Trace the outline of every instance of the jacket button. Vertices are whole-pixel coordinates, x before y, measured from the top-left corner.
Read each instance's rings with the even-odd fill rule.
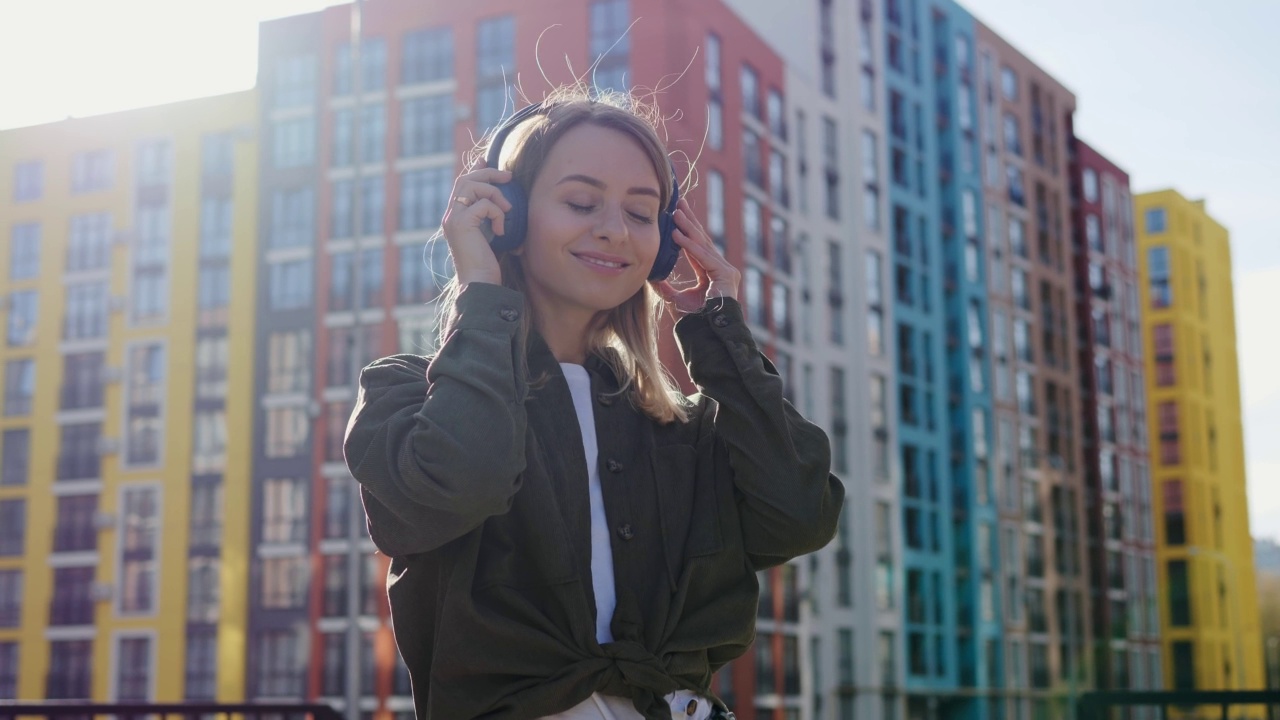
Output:
[[[502,307],[499,311],[499,315],[504,321],[513,322],[519,319],[520,315],[519,311],[511,307]]]
[[[622,524],[617,529],[618,536],[625,541],[629,541],[633,538],[635,534],[630,524]]]
[[[609,459],[606,464],[608,470],[613,473],[620,473],[624,467],[622,463],[614,459]]]
[[[601,405],[608,406],[612,406],[615,401],[615,396],[605,393],[599,393],[597,396],[597,400]]]
[[[685,711],[687,716],[692,716],[696,714],[698,706],[698,701],[695,699],[691,699],[688,704]]]
[[[728,326],[730,322],[729,318],[724,314],[718,314],[713,317],[712,322],[716,327],[723,328]]]

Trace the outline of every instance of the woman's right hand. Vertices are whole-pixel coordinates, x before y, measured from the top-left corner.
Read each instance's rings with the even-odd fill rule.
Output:
[[[501,273],[497,258],[490,246],[490,240],[485,231],[491,226],[493,234],[504,234],[505,213],[511,209],[510,203],[494,184],[511,181],[511,172],[486,167],[462,174],[455,180],[450,203],[442,221],[443,232],[451,253],[460,286],[464,287],[471,282],[484,282],[501,285]]]

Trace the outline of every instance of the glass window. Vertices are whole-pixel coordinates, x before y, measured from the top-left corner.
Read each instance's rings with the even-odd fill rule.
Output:
[[[158,578],[157,547],[160,512],[158,491],[155,487],[128,487],[123,492],[120,514],[121,552],[119,602],[119,610],[123,613],[154,612],[159,582]]]
[[[36,160],[17,163],[15,167],[14,174],[14,187],[13,198],[15,202],[24,202],[37,200],[42,196],[43,188],[43,162]]]
[[[1157,234],[1164,233],[1167,228],[1167,218],[1165,208],[1151,208],[1146,210],[1145,217],[1145,226],[1147,234]]]
[[[23,416],[31,413],[35,384],[35,362],[32,358],[7,361],[5,368],[4,416]]]
[[[707,229],[712,239],[723,254],[725,246],[725,205],[723,176],[717,171],[713,170],[708,173],[707,192]]]
[[[261,536],[262,542],[284,544],[305,542],[307,537],[307,498],[308,490],[303,480],[296,478],[274,478],[266,480],[263,486],[263,510]]]
[[[1082,173],[1082,191],[1084,199],[1088,202],[1093,203],[1097,202],[1098,198],[1098,177],[1096,172],[1091,168],[1085,168]]]
[[[18,569],[0,570],[0,628],[19,628],[21,621],[21,610],[23,595],[23,578],[22,571]],[[7,699],[14,699],[15,695],[11,692],[7,694],[0,688],[0,698]]]
[[[89,700],[91,691],[93,650],[92,640],[55,640],[49,642],[49,667],[46,679],[45,696],[50,699]]]
[[[482,133],[499,122],[505,111],[511,85],[516,78],[515,59],[515,21],[513,16],[505,15],[484,20],[478,24],[476,37],[477,57],[477,101],[476,126]]]
[[[271,227],[268,241],[271,248],[279,248],[308,246],[314,243],[315,225],[315,201],[313,188],[308,187],[274,191],[272,196]]]
[[[30,222],[16,224],[12,227],[11,234],[9,280],[14,281],[38,278],[40,265],[40,249],[41,227],[39,223]]]
[[[1150,302],[1153,309],[1170,307],[1172,303],[1170,254],[1168,248],[1164,246],[1155,246],[1148,249],[1148,269]]]
[[[400,207],[399,230],[428,230],[438,227],[444,214],[447,199],[453,182],[452,167],[441,167],[405,172],[400,175]]]
[[[1002,93],[1005,99],[1012,102],[1017,100],[1019,92],[1018,77],[1015,71],[1008,67],[1001,67],[1001,87]]]
[[[404,36],[401,64],[401,84],[409,85],[447,79],[454,75],[454,51],[452,29],[447,27],[416,30],[408,33]]]
[[[14,557],[23,555],[25,545],[26,513],[26,499],[12,499],[0,500],[0,556]]]
[[[274,394],[301,393],[309,391],[311,383],[312,351],[312,337],[310,331],[302,330],[273,332],[269,338],[268,357],[268,373],[267,392]]]
[[[400,152],[401,157],[408,157],[451,152],[453,148],[453,134],[454,108],[452,95],[434,95],[406,100],[401,103],[401,119]]]
[[[315,101],[318,61],[313,54],[279,58],[274,65],[274,107],[278,109],[309,106]]]
[[[629,0],[593,0],[590,11],[590,50],[593,64],[592,83],[597,89],[623,91],[627,89],[626,76],[628,65],[630,39],[627,31],[630,21]]]
[[[0,486],[23,486],[27,484],[30,466],[30,430],[26,428],[4,430],[0,447]]]
[[[110,265],[111,219],[108,213],[86,213],[71,216],[66,267],[67,272],[78,272],[105,269]]]
[[[278,120],[273,123],[272,142],[274,167],[278,169],[301,167],[312,165],[315,161],[316,131],[314,117],[303,117],[284,120]]]
[[[109,189],[112,183],[114,170],[114,156],[110,150],[103,149],[79,153],[74,156],[72,171],[72,193],[77,194],[104,190]]]
[[[9,293],[6,335],[6,342],[9,347],[23,347],[33,345],[36,340],[36,330],[38,323],[38,292],[34,290],[21,290]]]
[[[750,65],[744,64],[740,72],[740,79],[743,103],[743,111],[748,114],[757,117],[761,116],[758,75]]]
[[[312,261],[308,259],[271,263],[269,267],[269,308],[277,311],[302,309],[310,306],[312,299]]]
[[[123,637],[118,639],[116,662],[117,674],[115,699],[122,702],[131,701],[145,701],[151,698],[152,649],[150,637]]]

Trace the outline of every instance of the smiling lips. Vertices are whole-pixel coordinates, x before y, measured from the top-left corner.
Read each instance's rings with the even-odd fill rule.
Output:
[[[609,275],[618,275],[631,264],[620,257],[591,252],[570,253],[585,265],[595,271]]]

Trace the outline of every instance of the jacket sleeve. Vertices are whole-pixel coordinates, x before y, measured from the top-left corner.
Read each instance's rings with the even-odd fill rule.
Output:
[[[783,397],[783,383],[772,363],[759,351],[743,317],[741,306],[732,298],[710,299],[701,311],[683,316],[674,328],[691,378],[708,402],[703,402],[699,443],[710,441],[722,446],[733,473],[745,549],[757,569],[778,564],[825,546],[835,534],[844,498],[843,484],[830,471],[830,444],[823,430],[807,420]]]
[[[361,488],[370,534],[377,547],[390,557],[430,551],[476,528],[488,517],[508,511],[525,467],[525,396],[527,392],[525,354],[519,330],[525,303],[520,293],[497,285],[474,283],[458,295],[456,326],[429,364],[420,356],[398,355],[379,360],[362,370],[357,401],[346,430],[344,446],[346,464]]]

